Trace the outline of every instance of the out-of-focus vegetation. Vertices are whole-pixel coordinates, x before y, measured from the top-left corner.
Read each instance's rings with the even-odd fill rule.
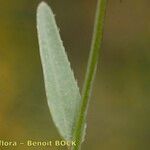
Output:
[[[150,48],[150,8],[149,10],[150,2],[147,0],[121,0],[109,0],[108,5],[105,26],[103,45],[102,59],[98,67],[98,72],[90,105],[90,110],[88,116],[88,130],[87,139],[82,149],[91,150],[141,150],[150,148],[149,142],[150,134],[150,101]],[[0,103],[0,139],[12,139],[22,141],[29,139],[45,140],[46,139],[58,139],[59,136],[51,120],[46,100],[41,66],[40,61],[36,29],[36,7],[40,0],[16,0],[10,1],[0,0],[0,45]],[[56,19],[59,27],[62,38],[80,86],[82,85],[87,61],[91,38],[96,4],[96,0],[74,0],[54,1],[48,1],[56,15]],[[23,145],[15,149],[27,149]]]

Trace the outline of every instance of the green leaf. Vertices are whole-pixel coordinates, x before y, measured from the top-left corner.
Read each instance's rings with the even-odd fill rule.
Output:
[[[78,115],[80,106],[81,98],[78,86],[73,73],[72,71],[60,37],[58,28],[57,28],[54,16],[51,9],[49,7],[46,3],[42,2],[38,7],[37,12],[37,26],[39,43],[41,60],[42,64],[46,92],[48,103],[49,108],[54,122],[60,133],[63,138],[67,140],[72,140],[74,130]]]

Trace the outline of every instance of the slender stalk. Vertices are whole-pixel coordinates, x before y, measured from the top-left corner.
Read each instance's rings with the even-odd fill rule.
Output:
[[[92,41],[90,53],[88,63],[87,71],[83,88],[82,95],[81,110],[80,108],[79,117],[77,123],[77,124],[74,135],[74,139],[76,142],[76,146],[72,147],[72,150],[80,150],[82,142],[82,139],[84,135],[84,128],[86,120],[88,106],[89,100],[92,90],[93,81],[95,76],[98,61],[99,55],[100,57],[102,39],[103,35],[103,31],[105,14],[106,8],[107,0],[98,0],[96,14],[95,23],[94,28]]]

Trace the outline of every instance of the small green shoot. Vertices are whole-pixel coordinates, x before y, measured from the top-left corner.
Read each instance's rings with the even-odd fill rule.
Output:
[[[38,6],[37,13],[37,25],[39,45],[40,49],[40,53],[43,71],[45,86],[48,103],[49,108],[54,122],[61,136],[66,140],[72,141],[72,140],[76,141],[76,145],[71,148],[73,150],[80,150],[84,138],[85,132],[85,128],[89,99],[91,94],[93,82],[96,72],[97,65],[100,54],[100,50],[102,41],[103,33],[104,20],[107,0],[98,0],[97,7],[93,37],[91,48],[85,80],[84,86],[82,92],[82,98],[80,95],[79,89],[78,87],[72,71],[60,37],[58,28],[57,28],[54,16],[51,10],[47,4],[43,2]]]

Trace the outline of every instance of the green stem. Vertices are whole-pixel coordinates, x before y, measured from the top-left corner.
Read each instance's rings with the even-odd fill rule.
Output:
[[[82,95],[81,110],[80,108],[79,117],[77,123],[77,124],[74,135],[74,139],[76,142],[76,146],[72,147],[72,150],[80,150],[84,133],[84,128],[86,120],[88,106],[89,100],[92,90],[93,81],[95,76],[98,60],[101,50],[100,51],[102,41],[103,33],[104,21],[106,8],[107,0],[98,0],[96,14],[94,29],[92,42],[91,49],[89,57],[87,71],[83,88]]]

